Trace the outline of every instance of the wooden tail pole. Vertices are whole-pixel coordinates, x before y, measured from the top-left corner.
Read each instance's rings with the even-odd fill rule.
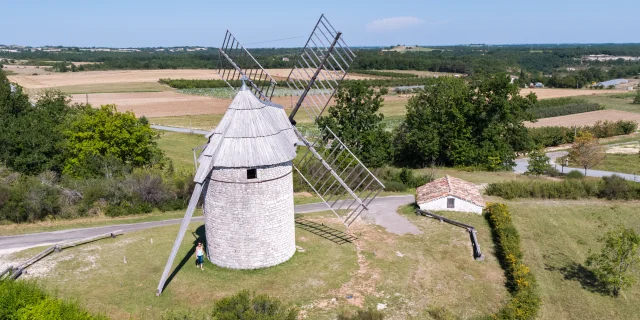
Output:
[[[161,278],[157,288],[156,296],[159,296],[162,292],[170,272],[171,268],[181,244],[196,207],[199,201],[201,193],[203,188],[202,184],[198,183],[195,187],[192,194],[189,204],[184,217],[181,224],[180,229],[165,267]]]
[[[418,209],[417,212],[420,215],[433,218],[465,229],[469,232],[470,238],[472,245],[474,255],[474,259],[481,261],[485,259],[481,252],[479,243],[477,239],[477,232],[473,226],[469,225],[437,215],[430,212],[424,210]]]

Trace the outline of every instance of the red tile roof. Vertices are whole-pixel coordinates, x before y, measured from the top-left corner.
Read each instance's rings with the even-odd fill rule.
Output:
[[[485,203],[476,185],[472,183],[447,175],[444,177],[433,181],[417,188],[416,191],[417,194],[416,201],[418,205],[448,196],[452,196],[467,201],[476,205],[484,207]]]

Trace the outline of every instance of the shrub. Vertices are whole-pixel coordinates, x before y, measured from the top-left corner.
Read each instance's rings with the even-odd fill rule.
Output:
[[[634,198],[634,192],[633,188],[628,181],[617,175],[613,175],[609,177],[603,177],[602,179],[604,183],[600,192],[600,196],[609,200],[617,199],[621,199],[626,200]]]
[[[507,279],[507,286],[512,296],[510,300],[494,317],[501,319],[535,319],[540,306],[540,298],[537,291],[537,287],[535,278],[528,267],[522,261],[522,253],[520,247],[520,240],[518,232],[512,222],[510,214],[506,205],[498,203],[494,203],[488,205],[483,212],[484,216],[488,220],[494,240],[496,243],[496,254],[505,272]]]
[[[359,310],[354,314],[352,315],[344,312],[338,315],[337,319],[340,320],[384,320],[384,314],[380,311],[370,308],[366,310]]]
[[[485,191],[487,195],[498,196],[505,199],[524,198],[562,199],[577,199],[593,197],[598,197],[600,190],[599,181],[595,180],[588,180],[565,180],[561,182],[552,181],[530,180],[524,181],[518,180],[496,183],[492,183],[488,185]]]
[[[257,295],[250,293],[246,290],[242,290],[234,295],[229,297],[224,298],[216,302],[212,313],[213,319],[228,320],[248,320],[252,319],[275,320],[293,320],[297,319],[298,312],[295,308],[284,306],[278,299],[272,298],[266,295]]]
[[[574,171],[571,171],[566,174],[566,178],[569,179],[582,179],[585,177],[583,173],[577,170],[572,170]]]
[[[81,308],[76,303],[59,300],[48,295],[34,282],[27,281],[0,280],[0,319],[18,319],[22,320],[41,319],[63,319],[67,320],[96,319],[107,319],[106,317],[92,315]]]
[[[387,191],[394,192],[401,192],[407,190],[407,186],[401,182],[394,181],[384,182],[385,186],[385,190]]]

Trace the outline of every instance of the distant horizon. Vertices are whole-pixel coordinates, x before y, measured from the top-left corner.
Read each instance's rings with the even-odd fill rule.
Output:
[[[401,46],[406,46],[411,47],[415,46],[427,48],[473,46],[471,45],[482,46],[493,46],[497,47],[502,46],[564,46],[573,45],[584,46],[607,45],[640,45],[640,42],[583,42],[581,43],[571,42],[565,43],[479,43],[441,44],[406,44],[384,45],[369,45],[349,46],[353,48],[383,48]],[[0,43],[0,46],[9,47],[40,48],[44,47],[57,48],[78,48],[82,49],[86,48],[123,49],[167,48],[216,48],[220,48],[217,46],[195,45],[145,46],[105,46],[99,45],[83,46],[54,44],[40,45],[18,44],[8,44]],[[268,46],[260,47],[247,45],[246,47],[252,49],[269,49],[274,48],[278,49],[297,48],[302,48],[304,42],[299,46]]]
[[[272,4],[249,0],[241,3],[197,0],[188,3],[163,0],[114,0],[107,2],[100,1],[60,0],[56,2],[24,0],[8,2],[2,5],[4,14],[0,20],[0,29],[5,31],[0,38],[1,43],[22,44],[35,47],[54,44],[63,46],[82,47],[99,46],[113,48],[193,46],[216,47],[222,43],[225,30],[229,29],[247,48],[266,47],[290,48],[303,46],[321,14],[325,15],[335,29],[343,32],[346,43],[352,47],[379,46],[385,47],[400,44],[423,44],[427,46],[449,46],[457,44],[484,43],[492,45],[634,43],[638,41],[637,25],[640,2],[621,0],[611,5],[597,5],[576,0],[539,0],[535,2],[517,2],[500,0],[488,2],[464,0],[452,2],[397,0],[392,3],[380,0],[357,1],[327,0],[320,2],[304,2],[285,0]]]

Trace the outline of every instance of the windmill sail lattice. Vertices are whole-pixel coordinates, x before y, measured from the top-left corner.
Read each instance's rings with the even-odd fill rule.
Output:
[[[235,37],[231,32],[227,30],[222,46],[219,49],[218,72],[219,76],[232,88],[238,88],[242,79],[246,79],[247,85],[250,91],[258,98],[264,101],[270,101],[275,89],[277,83]]]
[[[342,38],[342,33],[335,30],[325,16],[321,15],[292,69],[286,81],[289,88],[297,92],[300,98],[289,118],[293,120],[301,106],[313,123],[322,114],[341,82],[345,78],[351,64],[356,56]]]

